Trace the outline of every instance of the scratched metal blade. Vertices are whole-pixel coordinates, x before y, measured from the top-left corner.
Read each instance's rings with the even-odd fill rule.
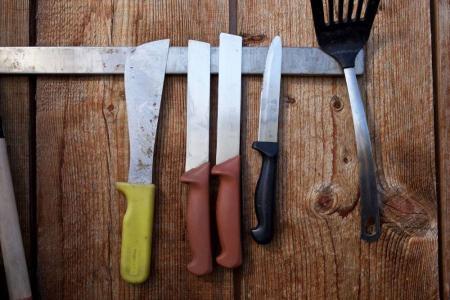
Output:
[[[210,116],[210,44],[191,40],[188,47],[187,105],[187,126],[186,161],[186,172],[209,161],[209,140]]]
[[[220,164],[238,155],[239,155],[240,135],[241,94],[242,42],[242,37],[223,33],[220,35],[219,66],[218,103],[217,128],[217,143],[216,164]]]
[[[130,141],[130,162],[128,180],[129,183],[140,184],[148,184],[152,182],[152,176],[154,149],[162,94],[168,53],[170,40],[162,40],[144,44],[138,47],[128,55],[125,65],[125,90],[128,119],[128,126]]]
[[[263,84],[260,101],[259,131],[258,136],[258,141],[269,142],[277,142],[278,134],[278,123],[280,94],[281,76],[282,56],[282,47],[281,38],[278,36],[273,39],[267,55],[266,63],[263,80]]]

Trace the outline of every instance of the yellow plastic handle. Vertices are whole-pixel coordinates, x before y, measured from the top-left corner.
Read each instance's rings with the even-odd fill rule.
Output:
[[[127,202],[127,209],[123,221],[122,240],[121,253],[120,272],[123,279],[130,283],[136,284],[144,282],[148,278],[150,270],[151,253],[152,235],[154,211],[155,185],[121,183],[116,183],[116,188],[125,195]]]

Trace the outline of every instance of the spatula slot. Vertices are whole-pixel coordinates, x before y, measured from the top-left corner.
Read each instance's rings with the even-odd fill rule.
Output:
[[[367,7],[369,3],[370,0],[359,0],[362,4],[361,11],[359,15],[358,19],[364,19],[366,15]]]
[[[364,19],[368,6],[369,0],[322,0],[323,8],[323,19],[324,23],[328,25],[341,23],[349,21],[356,21]]]
[[[330,24],[331,21],[329,20],[333,20],[333,0],[329,0],[329,1],[326,0],[322,2],[323,4],[323,20],[325,24]],[[330,3],[331,1],[331,5],[330,7]]]

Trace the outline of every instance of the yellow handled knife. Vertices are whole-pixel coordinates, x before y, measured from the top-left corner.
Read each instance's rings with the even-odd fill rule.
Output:
[[[166,40],[162,40],[144,44],[131,51],[126,60],[125,67],[125,92],[128,120],[128,126],[130,145],[130,161],[128,179],[127,183],[116,183],[117,189],[124,194],[127,200],[127,209],[123,222],[120,269],[121,277],[127,282],[136,284],[144,282],[148,278],[150,270],[152,233],[154,209],[155,187],[152,183],[153,158],[159,113],[170,41]]]

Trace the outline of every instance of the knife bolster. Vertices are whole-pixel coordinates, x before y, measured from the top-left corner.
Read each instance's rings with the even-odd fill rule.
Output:
[[[268,157],[269,158],[274,158],[278,156],[279,149],[278,144],[277,142],[263,142],[257,141],[252,144],[252,148],[258,151],[264,156]]]

